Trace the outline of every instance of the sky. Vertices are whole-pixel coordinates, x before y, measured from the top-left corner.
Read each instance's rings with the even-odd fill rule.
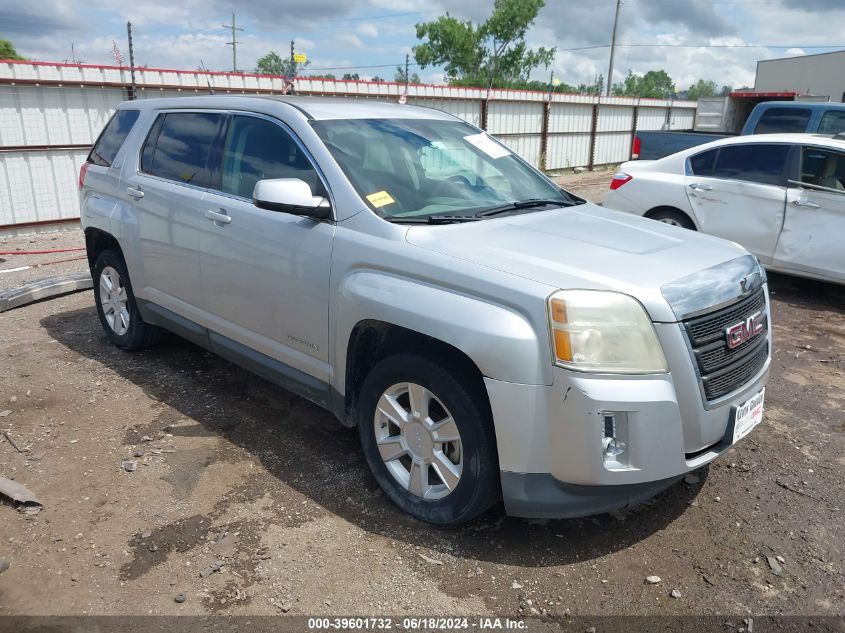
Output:
[[[435,19],[447,11],[457,18],[481,21],[490,14],[494,0],[153,0],[38,0],[34,2],[0,0],[0,38],[11,40],[22,56],[42,61],[71,61],[73,43],[75,59],[94,64],[113,64],[112,48],[115,41],[127,60],[126,21],[133,23],[136,64],[162,68],[232,70],[231,32],[224,28],[235,11],[239,28],[238,69],[252,71],[258,58],[271,50],[288,56],[292,38],[297,51],[307,54],[309,65],[304,73],[357,73],[363,78],[378,76],[392,81],[395,70],[416,43],[415,24]],[[681,91],[702,77],[732,87],[753,86],[757,60],[822,52],[845,47],[845,0],[625,0],[621,7],[614,82],[621,81],[630,68],[637,73],[665,69]],[[616,0],[548,0],[526,38],[529,46],[557,47],[558,52],[551,68],[536,71],[531,77],[547,81],[550,71],[567,84],[591,83],[597,74],[607,75],[609,48]],[[444,83],[441,69],[411,67],[427,83]]]

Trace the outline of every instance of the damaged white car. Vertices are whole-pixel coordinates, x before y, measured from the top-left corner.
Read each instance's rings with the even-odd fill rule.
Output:
[[[684,151],[656,161],[625,162],[613,179],[604,201],[606,207],[638,214],[667,223],[729,239],[746,247],[767,269],[838,283],[845,283],[845,254],[840,245],[840,236],[845,228],[845,134],[834,136],[803,134],[767,134],[724,139]]]

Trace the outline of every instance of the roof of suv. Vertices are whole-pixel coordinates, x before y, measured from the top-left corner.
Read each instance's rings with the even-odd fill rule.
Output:
[[[327,119],[345,119],[384,118],[457,120],[454,116],[433,108],[400,104],[364,98],[289,96],[200,95],[200,96],[137,100],[124,107],[161,109],[177,107],[199,108],[229,108],[248,109],[252,106],[259,110],[266,109],[268,101],[281,102],[294,107],[310,119],[322,120]]]

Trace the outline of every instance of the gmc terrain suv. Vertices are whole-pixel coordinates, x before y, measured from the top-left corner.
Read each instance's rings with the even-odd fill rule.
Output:
[[[99,317],[110,340],[129,351],[155,342],[163,327],[330,410],[342,424],[358,429],[364,454],[378,483],[398,506],[423,521],[448,525],[470,520],[502,498],[507,512],[524,517],[568,517],[608,511],[648,498],[716,457],[759,423],[772,350],[766,278],[756,259],[736,244],[595,206],[563,190],[483,131],[438,110],[365,100],[207,96],[122,103],[96,143],[80,173],[82,215]]]

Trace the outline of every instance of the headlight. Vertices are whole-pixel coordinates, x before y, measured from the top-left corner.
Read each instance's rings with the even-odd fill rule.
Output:
[[[586,290],[568,290],[556,292],[549,297],[549,316],[554,360],[557,365],[580,371],[606,373],[640,374],[661,373],[668,371],[666,360],[652,324],[643,306],[634,298],[617,292]]]

